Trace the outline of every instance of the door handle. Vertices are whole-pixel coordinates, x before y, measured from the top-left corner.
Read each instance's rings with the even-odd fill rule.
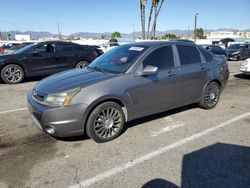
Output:
[[[169,77],[175,76],[177,74],[171,71],[169,71],[166,75]]]
[[[202,70],[204,70],[208,68],[207,66],[203,65],[201,65],[200,68]]]

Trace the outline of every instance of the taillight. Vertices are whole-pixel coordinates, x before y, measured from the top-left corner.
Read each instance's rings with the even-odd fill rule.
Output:
[[[94,50],[92,50],[92,54],[94,58],[95,56],[95,59],[98,55],[96,51]]]

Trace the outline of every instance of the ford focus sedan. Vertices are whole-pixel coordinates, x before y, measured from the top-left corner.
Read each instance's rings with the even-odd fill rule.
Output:
[[[201,107],[207,109],[214,108],[219,101],[220,95],[226,84],[229,76],[228,65],[225,58],[216,57],[206,50],[191,43],[173,41],[171,42],[145,42],[129,44],[117,47],[99,57],[88,66],[82,69],[74,69],[53,75],[39,82],[28,95],[28,107],[34,122],[41,130],[55,137],[65,137],[86,134],[96,142],[105,142],[114,139],[120,135],[126,123],[132,120],[193,103],[197,103]]]

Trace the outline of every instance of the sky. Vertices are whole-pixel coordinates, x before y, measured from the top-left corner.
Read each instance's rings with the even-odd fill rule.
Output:
[[[57,33],[57,22],[60,26],[61,33],[66,35],[78,32],[95,32],[97,33],[118,31],[122,33],[133,33],[133,25],[135,31],[141,31],[140,18],[140,7],[139,0],[64,0],[0,0],[0,31],[9,31],[13,30],[26,31],[47,31],[53,33]],[[190,30],[194,28],[194,15],[198,12],[198,26],[207,29],[213,29],[226,28],[243,30],[250,29],[250,0],[169,0],[165,0],[158,19],[157,28],[158,31],[164,31],[173,29]],[[148,0],[146,11],[146,16],[149,14],[151,1]]]

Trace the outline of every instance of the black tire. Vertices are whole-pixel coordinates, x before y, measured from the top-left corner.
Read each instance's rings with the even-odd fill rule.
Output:
[[[217,83],[213,81],[208,84],[203,92],[200,103],[199,104],[200,107],[206,109],[210,109],[214,108],[217,104],[219,100],[220,96],[220,87]]]
[[[99,143],[106,142],[110,141],[116,138],[120,135],[122,131],[124,126],[125,120],[124,114],[122,109],[121,106],[116,103],[112,102],[105,102],[96,107],[91,113],[88,119],[86,126],[86,132],[88,136],[94,140],[94,141]]]
[[[24,80],[25,76],[24,70],[18,65],[14,64],[10,64],[6,66],[1,70],[1,77],[2,81],[8,84],[15,84],[20,83]]]
[[[82,68],[86,67],[89,63],[88,61],[81,61],[77,62],[77,63],[75,67],[76,68]]]

